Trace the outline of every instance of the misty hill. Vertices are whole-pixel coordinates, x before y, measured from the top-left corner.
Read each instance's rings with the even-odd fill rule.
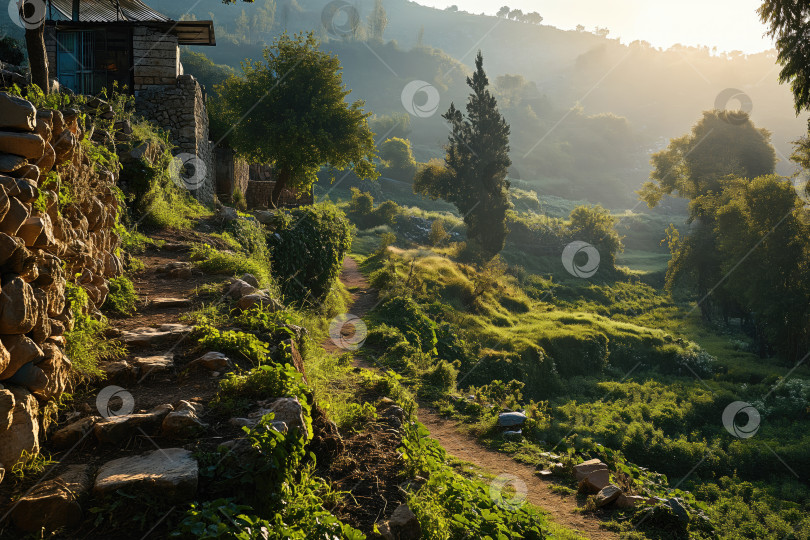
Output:
[[[323,26],[325,0],[261,1],[251,4],[224,5],[217,0],[201,0],[188,16],[216,20],[219,46],[201,50],[216,62],[236,66],[242,59],[259,57],[262,45],[282,31],[315,30],[324,42],[323,47],[338,54],[344,67],[344,77],[354,99],[362,98],[376,115],[405,113],[400,92],[412,80],[424,80],[439,89],[440,101],[438,112],[429,118],[411,118],[411,137],[418,160],[439,157],[448,132],[440,117],[451,101],[462,102],[465,96],[464,80],[477,48],[484,52],[485,66],[499,93],[499,101],[512,128],[513,175],[539,191],[570,198],[584,198],[617,206],[630,205],[636,200],[633,192],[647,177],[649,152],[664,148],[668,139],[685,133],[705,109],[714,108],[721,93],[732,87],[748,95],[752,104],[751,117],[757,125],[771,130],[781,163],[778,171],[786,175],[793,170],[786,157],[791,154],[791,142],[802,134],[806,123],[794,115],[789,88],[778,84],[774,52],[751,55],[716,53],[707,48],[676,47],[663,51],[641,41],[626,45],[608,37],[584,31],[568,31],[488,16],[434,9],[403,0],[384,0],[389,22],[381,41],[369,39],[366,21],[374,2],[370,0],[353,2],[361,24],[352,38],[336,39]],[[174,17],[185,15],[179,9],[160,6]],[[738,103],[732,99],[726,106],[737,109]],[[336,24],[345,24],[345,19],[340,12]]]

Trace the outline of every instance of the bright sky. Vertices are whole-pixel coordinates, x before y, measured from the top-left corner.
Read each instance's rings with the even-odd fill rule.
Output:
[[[565,29],[571,29],[581,24],[591,31],[597,26],[610,28],[610,37],[620,37],[623,44],[639,39],[648,41],[657,47],[667,48],[674,44],[716,46],[721,51],[740,50],[747,53],[759,52],[773,47],[771,40],[763,36],[765,28],[760,22],[756,11],[763,0],[415,0],[420,4],[443,8],[455,4],[463,11],[493,14],[503,5],[526,12],[537,11],[544,17],[543,23]]]

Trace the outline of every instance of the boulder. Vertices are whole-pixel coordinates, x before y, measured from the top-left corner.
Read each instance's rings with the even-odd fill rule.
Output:
[[[39,191],[35,183],[27,178],[16,178],[9,176],[0,176],[0,184],[6,189],[8,196],[14,197],[23,203],[29,203],[39,198]]]
[[[5,233],[0,233],[0,266],[4,266],[7,261],[12,257],[17,249],[22,246],[22,241]],[[4,189],[0,187],[0,192]]]
[[[610,477],[610,472],[606,469],[601,469],[591,472],[589,475],[579,482],[579,489],[584,492],[591,493],[597,493],[606,487],[611,484]]]
[[[30,205],[26,205],[13,196],[8,198],[9,208],[5,215],[0,223],[0,232],[4,233],[10,236],[14,236],[30,215]]]
[[[156,375],[170,370],[174,365],[174,353],[164,353],[166,354],[143,357],[135,357],[131,363],[138,369],[141,374],[141,379],[151,375]]]
[[[202,367],[211,371],[221,371],[230,365],[230,361],[228,357],[222,353],[218,352],[209,352],[189,363],[188,368],[189,369],[197,367]]]
[[[132,385],[137,381],[139,370],[125,360],[101,363],[100,368],[106,373],[106,381],[112,384],[126,387]]]
[[[526,419],[526,415],[521,412],[505,412],[499,414],[497,426],[502,427],[510,427],[521,426],[525,423]]]
[[[35,393],[43,390],[47,387],[48,379],[42,370],[37,366],[30,362],[21,366],[9,377],[2,382],[11,383],[26,388]]]
[[[232,299],[237,300],[247,295],[252,294],[256,292],[256,288],[252,286],[244,281],[240,279],[235,279],[231,284],[228,289],[226,293],[227,296]]]
[[[573,467],[575,475],[577,481],[581,481],[593,472],[599,470],[608,470],[607,465],[598,459],[591,459]]]
[[[133,437],[144,434],[153,435],[160,429],[163,420],[173,409],[172,405],[165,404],[157,407],[145,413],[141,413],[112,416],[95,424],[93,429],[96,437],[100,443],[117,444],[123,443]]]
[[[21,133],[4,131],[0,131],[0,152],[18,155],[35,161],[39,159],[44,155],[45,149],[45,142],[40,135],[33,133]]]
[[[17,170],[27,164],[27,159],[21,156],[10,154],[4,154],[0,154],[0,173],[9,173]]]
[[[4,284],[0,296],[0,334],[24,334],[30,332],[34,327],[36,322],[38,303],[32,286],[20,277],[16,277]],[[9,344],[4,342],[10,352]],[[17,345],[13,341],[11,345]]]
[[[13,419],[13,414],[15,406],[15,401],[14,394],[9,390],[4,388],[0,390],[0,432],[7,430],[12,425]]]
[[[0,463],[7,468],[11,468],[19,461],[23,451],[30,453],[39,453],[39,423],[38,419],[39,409],[36,398],[27,390],[10,384],[7,389],[12,392],[15,402],[11,426],[4,430],[0,430]]]
[[[33,131],[36,125],[36,120],[37,110],[31,102],[5,92],[0,92],[0,129],[10,129],[26,131]]]
[[[43,372],[47,379],[46,385],[36,391],[37,396],[45,400],[56,398],[64,392],[68,385],[69,376],[72,364],[61,348],[51,343],[45,343],[41,346],[45,359],[38,363],[37,366]]]
[[[617,500],[622,494],[621,489],[614,485],[610,484],[599,491],[595,498],[595,502],[597,507],[602,507],[607,505]]]
[[[385,540],[420,540],[422,532],[418,519],[407,504],[400,504],[393,512],[390,519],[386,522],[378,522],[377,527],[380,533]]]
[[[70,528],[78,526],[82,520],[82,509],[79,502],[83,496],[89,491],[91,484],[90,476],[88,472],[89,465],[84,464],[70,465],[57,477],[37,485],[28,493],[16,502],[11,513],[11,517],[14,524],[19,530],[31,533],[40,533],[43,528],[48,533],[63,528]]]
[[[198,418],[202,408],[200,405],[195,405],[182,400],[176,410],[168,414],[164,419],[161,428],[161,434],[166,437],[173,438],[185,438],[192,437],[205,429],[206,425]]]
[[[259,284],[257,278],[251,274],[247,273],[240,278],[241,280],[242,281],[255,288],[255,289],[259,289]]]
[[[11,357],[9,352],[2,343],[0,340],[0,374],[9,366],[11,361]]]
[[[44,152],[42,157],[34,162],[33,164],[40,168],[40,174],[44,176],[53,169],[56,159],[56,154],[52,145],[49,142],[45,144]]]
[[[0,380],[10,379],[23,365],[30,363],[35,363],[42,359],[44,355],[42,350],[31,339],[24,335],[2,335],[0,340],[8,352],[10,357],[8,365],[0,375]]]
[[[179,503],[192,499],[196,495],[198,480],[198,465],[191,452],[181,448],[157,449],[140,455],[112,460],[101,466],[97,474],[93,490],[96,496],[112,495],[118,490],[140,493]]]
[[[10,203],[8,193],[4,186],[0,185],[0,222],[2,222],[10,208]],[[2,256],[2,252],[0,252],[0,256]]]
[[[72,447],[78,443],[83,439],[92,431],[95,424],[102,419],[100,416],[88,416],[75,421],[58,430],[51,436],[50,441],[53,446],[58,449],[67,449]]]
[[[291,429],[296,428],[308,438],[310,434],[307,430],[303,415],[303,409],[297,397],[284,397],[258,403],[262,408],[250,414],[249,418],[260,418],[269,413],[274,413],[274,421],[283,422]]]
[[[25,164],[12,172],[7,174],[13,178],[30,180],[35,186],[38,186],[41,175],[40,168],[34,164]]]

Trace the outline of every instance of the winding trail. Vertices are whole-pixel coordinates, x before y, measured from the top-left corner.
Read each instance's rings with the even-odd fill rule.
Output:
[[[527,500],[549,514],[552,521],[587,538],[598,540],[619,539],[618,535],[602,528],[600,520],[592,515],[584,515],[576,511],[577,503],[573,496],[556,494],[551,489],[553,482],[544,480],[535,475],[534,467],[517,462],[508,456],[485,448],[476,441],[474,437],[461,431],[458,424],[454,421],[443,418],[421,403],[418,410],[418,418],[430,432],[431,436],[439,442],[450,455],[469,463],[492,475],[514,475],[525,483],[527,490]],[[377,305],[377,292],[371,288],[365,277],[361,272],[355,260],[348,256],[344,260],[340,278],[351,294],[351,300],[347,312],[361,318]],[[370,369],[374,368],[357,358],[354,365]],[[324,348],[330,351],[338,350],[328,339],[324,344]]]

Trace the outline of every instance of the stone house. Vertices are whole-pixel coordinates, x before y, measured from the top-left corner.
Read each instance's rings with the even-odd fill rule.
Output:
[[[45,33],[46,46],[52,78],[57,79],[61,85],[77,93],[95,94],[117,82],[120,88],[126,87],[135,96],[137,112],[171,132],[172,140],[185,163],[195,157],[197,171],[203,166],[205,179],[188,188],[203,202],[212,202],[214,195],[214,160],[209,134],[204,88],[190,75],[185,75],[180,60],[180,45],[212,46],[216,44],[212,21],[174,21],[138,0],[49,0]]]

